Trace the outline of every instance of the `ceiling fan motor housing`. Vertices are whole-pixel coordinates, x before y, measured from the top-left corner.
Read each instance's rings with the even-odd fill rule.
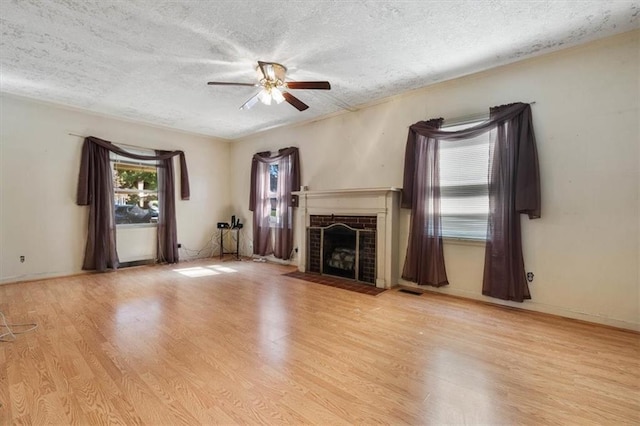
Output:
[[[279,63],[269,62],[265,62],[259,61],[256,69],[262,81],[264,79],[266,84],[275,87],[284,84],[287,68]]]

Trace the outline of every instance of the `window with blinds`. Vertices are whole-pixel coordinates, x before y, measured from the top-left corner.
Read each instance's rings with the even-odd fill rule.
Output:
[[[480,136],[459,141],[441,141],[439,150],[440,158],[440,174],[442,235],[446,238],[485,240],[486,236],[489,206],[488,199],[489,132]],[[478,125],[481,121],[449,126],[445,125],[442,129],[448,131],[454,131]]]

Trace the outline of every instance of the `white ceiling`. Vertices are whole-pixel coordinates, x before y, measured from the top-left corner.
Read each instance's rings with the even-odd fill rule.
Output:
[[[231,1],[77,0],[0,0],[0,91],[186,131],[232,139],[272,127],[314,119],[438,82],[640,27],[640,1],[313,1],[235,0]],[[252,87],[207,86],[206,81],[256,82],[256,60],[280,62],[289,68],[289,80],[330,80],[332,91],[297,90],[292,92],[311,107],[302,113],[285,103],[273,106],[257,105],[248,111],[238,109],[257,90]]]

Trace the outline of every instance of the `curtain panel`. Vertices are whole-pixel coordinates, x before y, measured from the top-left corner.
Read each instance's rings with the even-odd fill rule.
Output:
[[[291,192],[300,190],[299,150],[295,146],[279,150],[277,155],[271,157],[270,152],[261,152],[254,155],[252,159],[249,210],[253,212],[253,254],[263,256],[271,254],[280,259],[289,260],[293,247],[293,207],[297,207],[297,196],[293,196]],[[276,201],[276,218],[271,218],[270,165],[278,165],[278,172],[277,187],[275,195]]]
[[[189,200],[190,194],[188,174],[184,152],[180,151],[156,151],[156,155],[142,155],[128,152],[110,142],[94,137],[86,137],[83,144],[78,182],[76,203],[82,206],[89,205],[89,221],[86,247],[82,270],[104,271],[118,268],[119,262],[116,247],[113,177],[110,162],[109,151],[131,159],[159,161],[159,198],[160,210],[158,230],[158,260],[173,263],[178,261],[173,169],[172,158],[179,156],[181,167],[181,199]]]
[[[483,295],[520,302],[531,297],[525,276],[520,227],[520,214],[527,214],[530,219],[539,218],[541,213],[539,166],[530,105],[522,102],[491,108],[489,120],[469,128],[453,132],[440,129],[441,119],[418,122],[410,126],[405,157],[402,200],[402,207],[412,209],[410,236],[403,277],[419,284],[435,285],[446,280],[442,250],[421,251],[416,249],[416,242],[429,237],[436,240],[439,230],[434,226],[440,220],[430,216],[439,216],[438,201],[423,201],[427,196],[439,197],[439,191],[429,189],[430,184],[437,186],[438,167],[437,158],[438,144],[432,141],[442,142],[472,138],[490,131],[490,149],[488,173],[489,189],[489,210],[483,283]],[[418,273],[422,268],[429,272]]]
[[[159,211],[157,229],[157,258],[158,262],[175,263],[179,262],[179,255],[177,233],[177,223],[175,219],[175,196],[174,173],[173,157],[158,160],[158,191]],[[157,156],[163,156],[169,153],[168,151],[162,151],[156,150]]]
[[[439,287],[448,284],[444,259],[440,207],[439,146],[440,140],[419,134],[410,128],[405,155],[405,170],[402,206],[411,208],[411,216],[408,247],[402,274],[403,278],[421,285],[428,285]],[[444,119],[440,118],[427,121],[421,124],[426,128],[439,129]]]

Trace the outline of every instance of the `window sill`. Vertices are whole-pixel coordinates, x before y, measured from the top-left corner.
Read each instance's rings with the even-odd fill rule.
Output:
[[[138,223],[136,224],[116,224],[116,228],[119,229],[124,229],[143,228],[157,228],[158,224],[156,223]]]
[[[484,240],[465,238],[443,237],[444,244],[450,245],[458,245],[471,246],[484,247],[486,244],[486,240]]]

